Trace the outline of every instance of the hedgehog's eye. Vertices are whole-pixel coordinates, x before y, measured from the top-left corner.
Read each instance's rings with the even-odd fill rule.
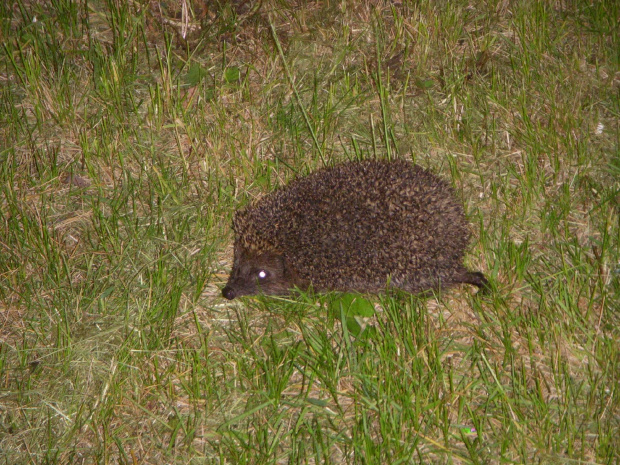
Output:
[[[268,276],[268,272],[264,270],[259,270],[257,274],[258,278],[261,280],[263,280],[267,278]]]

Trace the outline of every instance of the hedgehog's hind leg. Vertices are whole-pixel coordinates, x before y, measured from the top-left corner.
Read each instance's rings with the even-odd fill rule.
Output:
[[[464,283],[471,284],[476,286],[480,289],[479,293],[486,294],[492,289],[489,282],[482,272],[473,272],[463,269],[463,271],[457,275],[455,281],[460,283]]]

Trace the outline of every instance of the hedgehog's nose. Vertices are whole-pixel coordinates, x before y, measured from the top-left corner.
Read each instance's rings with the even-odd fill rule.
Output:
[[[223,288],[222,293],[223,297],[224,297],[229,300],[231,300],[235,298],[236,294],[234,290],[234,289],[229,286],[227,286]]]

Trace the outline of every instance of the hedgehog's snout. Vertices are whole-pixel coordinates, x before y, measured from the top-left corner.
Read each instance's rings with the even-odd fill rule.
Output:
[[[231,300],[235,298],[236,297],[236,293],[234,289],[231,287],[227,285],[222,290],[222,294],[226,299]]]

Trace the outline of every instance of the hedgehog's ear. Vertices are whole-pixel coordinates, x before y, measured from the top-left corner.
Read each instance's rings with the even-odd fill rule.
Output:
[[[264,254],[263,253],[262,258],[265,259],[272,266],[281,270],[284,270],[285,265],[285,261],[283,255],[279,253],[275,252],[268,252]]]
[[[262,255],[262,259],[271,267],[273,271],[282,276],[287,276],[287,265],[285,257],[281,254],[276,252],[269,252]]]
[[[288,276],[289,272],[289,268],[288,263],[285,256],[281,254],[278,254],[278,262],[281,268],[283,276]]]
[[[279,261],[283,274],[283,276],[287,277],[289,279],[294,279],[297,277],[297,273],[291,266],[285,255],[279,255]]]

